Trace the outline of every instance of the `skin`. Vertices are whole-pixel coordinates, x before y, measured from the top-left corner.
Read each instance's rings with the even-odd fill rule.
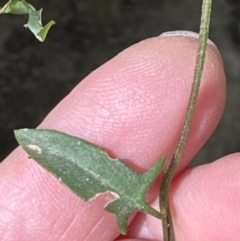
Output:
[[[39,127],[56,129],[88,140],[105,148],[112,157],[118,157],[122,159],[137,171],[144,171],[166,152],[170,158],[173,152],[182,124],[190,92],[198,41],[194,37],[177,34],[170,36],[162,36],[149,39],[128,48],[85,78],[78,86],[51,111]],[[104,211],[103,207],[111,198],[110,194],[100,196],[90,203],[85,203],[31,159],[27,157],[26,153],[19,147],[10,154],[0,166],[0,240],[8,241],[12,240],[25,241],[88,241],[139,240],[162,240],[161,221],[142,213],[132,215],[129,221],[129,233],[125,236],[119,235],[115,219],[112,215]],[[193,168],[185,168],[211,134],[221,117],[225,102],[225,76],[222,60],[216,48],[209,44],[200,93],[190,135],[175,178],[171,186],[171,203],[177,241],[220,241],[239,240],[240,212],[239,204],[240,198],[240,177],[239,173],[240,163],[240,154],[236,153],[222,158],[213,163]],[[147,198],[155,208],[158,208],[158,181],[148,193]]]

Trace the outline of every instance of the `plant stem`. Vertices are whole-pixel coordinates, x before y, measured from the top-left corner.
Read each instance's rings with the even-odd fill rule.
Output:
[[[177,145],[170,163],[164,175],[160,188],[160,198],[159,196],[161,213],[163,214],[162,224],[164,241],[175,241],[174,229],[172,219],[171,213],[169,205],[169,187],[172,180],[173,176],[182,154],[189,132],[195,109],[199,91],[205,59],[207,43],[209,33],[209,29],[211,12],[212,0],[203,0],[202,7],[201,25],[200,26],[199,42],[193,80],[192,88],[190,98],[187,109],[182,129]]]
[[[0,9],[0,14],[2,14],[5,10],[12,2],[12,0],[10,0],[1,8]]]

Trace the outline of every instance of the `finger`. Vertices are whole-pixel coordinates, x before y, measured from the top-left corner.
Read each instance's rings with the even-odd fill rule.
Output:
[[[226,156],[213,163],[193,168],[189,168],[177,176],[174,181],[171,188],[171,206],[175,231],[176,240],[181,241],[199,241],[204,239],[206,241],[220,241],[239,240],[240,212],[239,206],[240,198],[240,178],[239,174],[240,162],[240,153],[230,155]],[[161,228],[161,221],[147,215],[139,214],[131,224],[128,237],[138,237],[144,239],[148,238],[161,240],[162,231]],[[154,205],[158,206],[158,200],[154,200]]]
[[[137,170],[145,170],[163,154],[171,155],[177,140],[180,131],[190,92],[196,54],[197,40],[190,37],[179,36],[175,37],[160,37],[149,39],[131,47],[120,54],[87,77],[50,113],[40,126],[42,128],[52,128],[84,138],[107,149],[110,154],[123,159]],[[109,200],[109,196],[104,196],[89,204],[84,202],[73,194],[48,173],[27,157],[20,147],[10,155],[1,166],[0,175],[2,185],[0,205],[6,218],[1,221],[0,226],[10,240],[19,235],[28,240],[48,240],[113,240],[118,234],[116,223],[112,215],[103,211],[102,206]],[[222,113],[225,97],[225,78],[221,59],[214,47],[209,46],[208,50],[206,67],[204,71],[203,80],[196,113],[190,138],[197,140],[193,143],[189,142],[187,147],[190,154],[186,154],[184,161],[179,165],[183,168],[205,141],[216,125]]]

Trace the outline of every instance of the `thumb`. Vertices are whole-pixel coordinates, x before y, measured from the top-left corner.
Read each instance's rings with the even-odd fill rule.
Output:
[[[189,97],[198,42],[196,38],[181,36],[162,36],[148,39],[127,49],[92,73],[86,78],[63,100],[52,111],[41,124],[39,128],[51,128],[84,138],[106,149],[112,156],[116,156],[122,159],[137,170],[144,171],[158,159],[161,155],[167,153],[170,157],[175,145],[181,128]],[[104,204],[109,200],[109,196],[102,196],[92,203],[85,203],[27,156],[19,147],[0,165],[0,210],[1,214],[0,225],[0,233],[7,241],[14,240],[95,240],[114,240],[119,234],[115,221],[112,215],[103,211]],[[203,144],[215,127],[222,113],[225,97],[225,77],[222,62],[215,48],[209,45],[205,68],[196,113],[190,138],[195,138],[196,142],[189,142],[187,147],[189,151],[179,166],[182,170]],[[152,196],[157,195],[157,187],[154,188]]]

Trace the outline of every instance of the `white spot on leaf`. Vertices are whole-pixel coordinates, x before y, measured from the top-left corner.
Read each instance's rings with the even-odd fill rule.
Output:
[[[42,151],[40,147],[35,145],[30,144],[26,146],[28,147],[28,148],[35,151],[40,154],[42,153]]]
[[[108,193],[112,194],[111,195],[110,199],[112,199],[106,203],[108,204],[104,205],[106,206],[110,203],[120,198],[120,197],[117,193],[109,191],[107,191],[105,192],[96,194],[96,195],[87,201],[91,202],[101,195],[103,195]]]

